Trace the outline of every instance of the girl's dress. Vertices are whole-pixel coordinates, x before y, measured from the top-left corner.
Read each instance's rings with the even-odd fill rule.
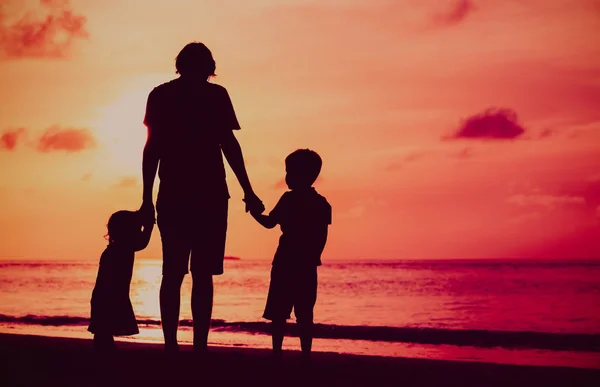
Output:
[[[139,330],[131,302],[129,297],[133,268],[135,251],[112,244],[106,248],[101,257],[96,283],[92,294],[91,305],[91,319],[88,331],[95,334],[103,334],[115,336],[124,336],[138,334]]]

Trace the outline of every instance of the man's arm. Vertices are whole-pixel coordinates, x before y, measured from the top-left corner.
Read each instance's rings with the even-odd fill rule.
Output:
[[[142,204],[139,211],[141,212],[145,220],[154,220],[155,217],[153,199],[153,188],[160,157],[159,158],[158,145],[155,136],[153,135],[150,127],[148,127],[148,136],[146,144],[143,151],[142,168],[143,185]]]
[[[147,140],[143,152],[142,168],[143,180],[143,202],[152,202],[153,194],[153,187],[159,162],[159,157],[158,148],[150,127],[149,126]]]
[[[224,155],[237,178],[243,190],[246,204],[246,209],[247,213],[251,209],[260,212],[264,211],[264,206],[253,190],[247,173],[241,147],[232,130],[225,131],[221,140],[221,147]]]

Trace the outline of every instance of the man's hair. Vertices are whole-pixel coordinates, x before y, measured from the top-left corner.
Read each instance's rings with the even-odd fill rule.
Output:
[[[195,74],[208,79],[210,77],[215,76],[216,65],[211,52],[204,43],[197,42],[193,42],[186,45],[177,56],[175,61],[176,73],[182,75]]]
[[[304,184],[312,185],[316,180],[320,173],[322,166],[322,159],[316,152],[309,149],[298,149],[286,157],[285,161],[287,172],[300,176]]]

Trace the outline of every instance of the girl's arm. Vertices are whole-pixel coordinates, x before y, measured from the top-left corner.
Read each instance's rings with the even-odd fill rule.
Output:
[[[268,229],[270,229],[274,228],[277,224],[276,220],[272,217],[268,215],[261,214],[256,212],[251,212],[251,214],[259,224]]]
[[[135,250],[138,251],[145,249],[149,243],[154,226],[154,222],[146,222],[143,226],[143,231],[139,234],[138,239],[136,242],[136,245]]]

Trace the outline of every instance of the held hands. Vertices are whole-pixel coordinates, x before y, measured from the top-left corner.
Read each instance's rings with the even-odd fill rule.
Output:
[[[143,201],[142,205],[138,211],[140,213],[142,222],[144,224],[155,224],[156,220],[155,215],[155,209],[154,204],[150,201]]]
[[[250,193],[245,195],[244,199],[242,200],[246,203],[245,210],[247,212],[249,212],[254,215],[255,213],[261,214],[265,209],[264,205],[260,199],[252,192]]]

